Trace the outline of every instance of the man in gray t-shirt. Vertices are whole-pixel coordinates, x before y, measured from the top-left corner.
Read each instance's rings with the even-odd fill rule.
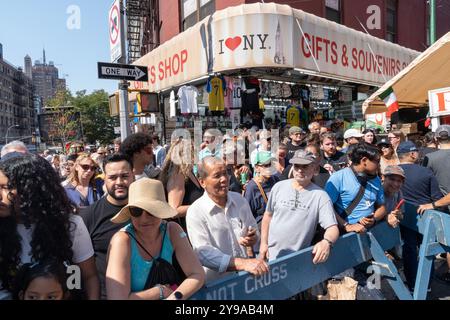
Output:
[[[314,257],[312,262],[317,263],[325,262],[328,258],[331,247],[339,236],[339,232],[332,203],[328,194],[310,181],[318,168],[318,163],[312,154],[303,150],[297,150],[290,162],[293,166],[294,179],[282,181],[274,186],[270,194],[265,214],[262,221],[260,257],[272,260],[310,246],[318,224],[326,230],[324,238],[315,245],[313,251]]]

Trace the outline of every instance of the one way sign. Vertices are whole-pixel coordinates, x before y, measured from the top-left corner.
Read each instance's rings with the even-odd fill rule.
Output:
[[[134,65],[118,64],[110,63],[98,62],[98,77],[104,79],[114,79],[136,81],[148,81],[148,71],[147,67]]]

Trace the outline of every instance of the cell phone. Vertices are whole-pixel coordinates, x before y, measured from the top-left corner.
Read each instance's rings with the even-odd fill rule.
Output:
[[[397,210],[404,204],[405,200],[403,199],[401,199],[396,206],[394,210]]]

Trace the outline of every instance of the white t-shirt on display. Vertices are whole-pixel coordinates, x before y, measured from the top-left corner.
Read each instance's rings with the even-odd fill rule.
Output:
[[[183,114],[194,113],[198,113],[197,102],[197,98],[199,94],[198,89],[192,86],[183,86],[178,90],[179,103],[182,115]]]
[[[169,105],[170,103],[170,113],[169,117],[172,118],[176,117],[176,106],[175,93],[173,89],[170,94]]]

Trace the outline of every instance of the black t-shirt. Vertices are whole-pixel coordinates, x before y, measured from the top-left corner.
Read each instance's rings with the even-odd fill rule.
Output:
[[[101,287],[101,298],[106,300],[106,295],[105,278],[107,262],[106,259],[108,249],[112,236],[128,223],[116,224],[109,220],[121,210],[123,206],[115,206],[107,201],[106,197],[102,197],[102,198],[90,206],[80,210],[80,214],[86,226],[91,238],[95,254],[95,259]]]
[[[292,144],[292,142],[288,142],[286,148],[287,146],[288,153],[287,151],[286,159],[287,163],[288,163],[290,159],[294,156],[296,150],[304,149],[306,147],[306,143],[307,142],[303,141],[297,146]]]
[[[322,159],[320,165],[323,166],[326,164],[331,164],[333,167],[335,171],[337,171],[341,169],[346,167],[348,160],[348,158],[346,154],[340,151],[336,151],[334,155],[330,157],[326,157],[322,150],[321,152],[322,154]]]

